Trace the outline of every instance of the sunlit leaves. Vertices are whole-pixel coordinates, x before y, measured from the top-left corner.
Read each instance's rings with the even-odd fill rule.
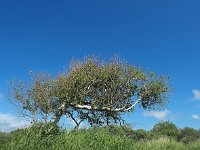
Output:
[[[56,120],[58,120],[69,111],[77,112],[78,116],[78,119],[84,119],[95,124],[103,124],[112,120],[120,120],[122,112],[127,111],[133,111],[134,109],[133,104],[139,99],[142,108],[149,109],[164,105],[167,101],[169,88],[167,78],[160,76],[156,76],[151,72],[147,72],[141,68],[130,65],[116,57],[113,58],[109,61],[105,61],[97,57],[87,57],[82,61],[80,60],[72,61],[68,71],[60,72],[54,79],[51,75],[43,73],[37,74],[33,77],[31,83],[25,88],[22,83],[15,84],[13,87],[15,98],[19,103],[23,103],[23,108],[33,112],[41,112],[45,114],[55,114]]]

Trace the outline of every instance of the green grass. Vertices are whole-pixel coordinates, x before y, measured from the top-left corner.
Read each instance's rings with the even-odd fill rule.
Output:
[[[11,134],[8,133],[0,132],[0,147],[1,147],[6,143],[10,142],[12,139],[12,138]]]
[[[116,129],[111,131],[109,128],[98,128],[84,129],[76,131],[65,131],[60,134],[55,135],[49,134],[47,136],[39,137],[37,133],[38,133],[38,128],[34,128],[30,129],[25,129],[24,131],[20,132],[15,135],[15,139],[11,141],[4,144],[1,148],[3,150],[61,150],[200,150],[200,141],[190,144],[185,144],[165,137],[157,139],[148,140],[136,141],[130,138],[125,135],[123,130],[119,128],[114,128]]]

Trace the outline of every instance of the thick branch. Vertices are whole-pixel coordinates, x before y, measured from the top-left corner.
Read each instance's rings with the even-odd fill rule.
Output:
[[[76,125],[76,127],[74,128],[78,129],[79,127],[79,126],[83,120],[80,120],[78,123],[77,119],[73,116],[73,114],[68,111],[65,112],[69,115],[69,116],[74,122]]]
[[[125,112],[131,110],[134,106],[135,108],[135,105],[142,99],[138,99],[136,102],[129,107],[127,109],[126,107],[113,109],[108,107],[103,107],[101,108],[97,107],[93,107],[89,105],[85,105],[73,104],[74,105],[71,104],[70,106],[75,108],[78,109],[92,110],[99,111],[105,111],[120,112]]]
[[[131,110],[134,106],[135,108],[135,105],[142,99],[138,99],[133,105],[128,108],[124,109],[124,112]]]
[[[119,112],[126,112],[132,109],[141,99],[138,99],[136,102],[129,107],[127,108],[125,107],[113,109],[114,108],[104,107],[101,108],[97,107],[92,107],[91,105],[87,105],[71,104],[69,105],[70,107],[78,109],[92,110],[97,111],[104,111]],[[66,110],[65,106],[66,108],[66,104],[65,103],[61,105],[58,109],[58,110],[53,117],[50,122],[53,123],[57,123],[60,119],[64,113],[68,113],[73,120],[73,122],[74,120],[77,125],[78,123],[73,119],[75,118],[71,117],[71,114],[70,114],[64,110]]]
[[[64,113],[66,104],[65,103],[61,105],[58,109],[55,114],[52,118],[50,122],[53,123],[57,123],[60,119],[63,114]]]

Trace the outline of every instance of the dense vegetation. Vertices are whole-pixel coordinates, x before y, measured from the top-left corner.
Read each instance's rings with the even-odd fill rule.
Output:
[[[66,149],[73,150],[130,150],[137,149],[141,150],[180,149],[182,150],[187,149],[200,149],[200,131],[191,128],[177,129],[176,125],[170,122],[162,122],[155,125],[151,131],[146,131],[142,129],[136,130],[126,126],[122,114],[134,111],[136,105],[139,105],[141,109],[147,110],[156,109],[165,106],[169,99],[170,89],[168,77],[156,75],[152,72],[146,71],[144,69],[128,64],[120,59],[115,57],[108,61],[95,57],[87,57],[82,61],[78,60],[72,62],[67,71],[60,73],[56,76],[44,73],[40,73],[32,74],[32,77],[28,83],[19,81],[14,81],[11,85],[11,96],[10,100],[21,111],[22,115],[30,116],[32,120],[32,126],[28,128],[15,130],[10,133],[0,133],[0,148],[3,150],[62,150]],[[67,118],[72,120],[75,125],[75,129],[65,130],[58,126],[61,119]],[[90,126],[86,129],[78,129],[83,121]]]
[[[162,149],[181,150],[196,150],[200,149],[200,131],[192,128],[177,129],[173,123],[169,122],[161,122],[156,124],[151,131],[146,131],[142,129],[134,130],[127,126],[117,126],[95,127],[86,129],[64,130],[55,125],[51,125],[49,124],[41,128],[41,124],[35,124],[29,128],[16,130],[9,133],[0,133],[1,144],[0,146],[2,150],[27,150],[31,150],[35,149],[42,150],[50,149],[54,150],[61,150],[65,149],[76,150],[82,149],[80,150],[102,150],[106,149],[111,150],[115,149],[118,150],[131,150],[135,149],[142,150],[158,150]]]

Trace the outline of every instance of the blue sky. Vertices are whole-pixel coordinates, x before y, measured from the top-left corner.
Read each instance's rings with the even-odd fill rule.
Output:
[[[200,71],[199,67],[200,61],[200,18],[200,2],[196,0],[192,1],[180,0],[174,0],[164,1],[156,0],[152,1],[144,0],[139,1],[133,0],[103,0],[99,1],[85,0],[68,1],[52,0],[16,1],[9,0],[5,1],[0,1],[0,99],[0,124],[1,130],[8,130],[15,128],[14,124],[20,125],[24,123],[19,121],[17,114],[7,100],[8,82],[13,79],[28,80],[28,70],[32,69],[35,72],[45,70],[53,74],[62,71],[63,67],[68,65],[71,58],[82,58],[86,55],[93,54],[108,58],[117,53],[129,63],[135,65],[140,65],[144,68],[154,71],[157,74],[170,76],[173,92],[167,108],[152,112],[146,112],[136,107],[135,113],[124,116],[128,122],[135,124],[137,128],[142,128],[149,129],[157,122],[161,120],[169,120],[174,122],[179,127],[189,126],[200,129]]]

